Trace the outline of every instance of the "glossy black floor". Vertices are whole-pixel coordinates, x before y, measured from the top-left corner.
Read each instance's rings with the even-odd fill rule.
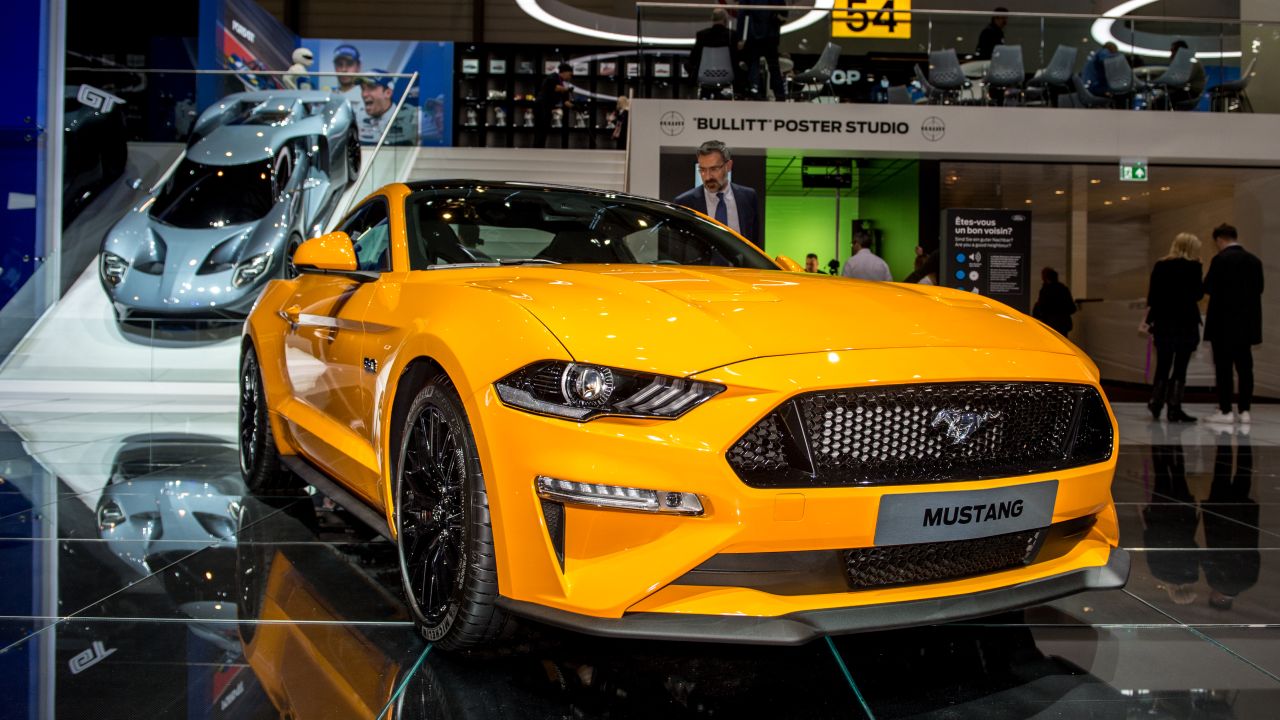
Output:
[[[732,717],[877,718],[1274,718],[1280,716],[1280,517],[1280,417],[1269,431],[1149,431],[1153,446],[1123,445],[1114,489],[1133,572],[1126,590],[1084,595],[985,621],[836,638],[793,649],[606,641],[527,625],[503,651],[472,656],[439,652],[415,637],[400,599],[393,547],[362,528],[320,496],[263,498],[244,495],[232,440],[234,409],[221,400],[94,402],[0,397],[0,718],[550,718],[715,715]]]

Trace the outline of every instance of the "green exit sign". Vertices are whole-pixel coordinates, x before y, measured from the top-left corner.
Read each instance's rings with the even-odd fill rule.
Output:
[[[1136,161],[1134,162],[1122,162],[1120,165],[1120,181],[1145,182],[1148,180],[1148,168],[1145,162]]]

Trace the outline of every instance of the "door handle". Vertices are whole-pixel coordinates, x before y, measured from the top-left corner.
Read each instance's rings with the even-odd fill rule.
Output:
[[[280,312],[280,316],[290,324],[291,329],[296,330],[299,324],[299,320],[301,312],[301,307],[296,304],[291,306]]]

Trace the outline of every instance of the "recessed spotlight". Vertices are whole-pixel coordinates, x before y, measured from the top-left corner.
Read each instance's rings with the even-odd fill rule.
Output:
[[[1161,186],[1160,189],[1162,191],[1169,191],[1171,188],[1171,186]]]
[[[1032,199],[1029,198],[1024,200],[1024,203],[1029,205],[1033,203]]]
[[[1104,205],[1109,206],[1113,204],[1113,201],[1109,200],[1105,200],[1107,201],[1104,201]]]
[[[1129,196],[1121,196],[1121,201],[1127,201],[1130,199]]]
[[[1054,191],[1054,194],[1059,196],[1064,195],[1066,191],[1062,189],[1058,189]]]
[[[1100,179],[1095,178],[1090,180],[1090,184],[1096,185],[1101,183]]]

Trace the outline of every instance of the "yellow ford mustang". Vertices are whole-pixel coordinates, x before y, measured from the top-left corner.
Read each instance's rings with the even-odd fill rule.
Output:
[[[324,489],[397,542],[409,608],[426,639],[453,649],[493,642],[514,615],[600,635],[791,644],[830,634],[953,620],[1022,607],[1083,590],[1122,587],[1128,572],[1110,492],[1118,435],[1094,365],[1061,335],[999,303],[949,289],[856,281],[799,273],[788,258],[773,260],[714,220],[665,203],[605,192],[523,185],[443,182],[387,186],[363,202],[333,233],[302,243],[293,259],[301,275],[269,284],[246,323],[241,365],[240,438],[242,469],[251,489],[268,492],[301,480]]]

